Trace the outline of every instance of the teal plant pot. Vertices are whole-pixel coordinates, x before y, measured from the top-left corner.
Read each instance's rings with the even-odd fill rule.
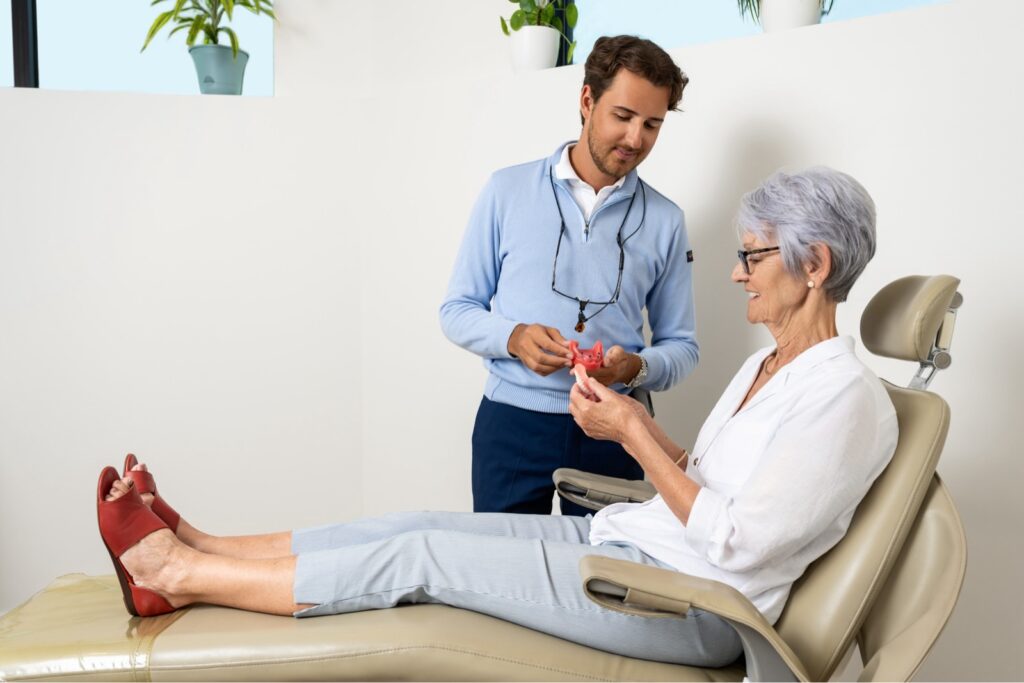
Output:
[[[249,57],[247,52],[238,49],[237,58],[233,57],[231,46],[215,45],[192,46],[189,50],[195,64],[201,94],[242,95],[244,72]]]

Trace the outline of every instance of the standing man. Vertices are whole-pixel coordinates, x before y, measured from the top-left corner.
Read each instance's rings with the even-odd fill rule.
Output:
[[[600,339],[606,349],[604,366],[589,374],[603,384],[617,390],[666,390],[687,376],[698,362],[692,290],[692,258],[681,209],[639,178],[636,169],[652,150],[668,110],[676,110],[688,80],[668,54],[653,42],[630,36],[600,37],[587,60],[580,104],[583,125],[579,140],[563,144],[548,158],[499,170],[492,175],[473,209],[439,317],[447,338],[481,357],[490,373],[474,425],[472,479],[475,512],[549,513],[554,489],[550,475],[558,467],[571,467],[606,475],[640,479],[644,471],[617,443],[589,439],[567,413],[571,385],[569,339],[588,349]],[[590,511],[562,500],[562,513],[583,515]],[[646,305],[653,343],[646,347],[643,332]]]

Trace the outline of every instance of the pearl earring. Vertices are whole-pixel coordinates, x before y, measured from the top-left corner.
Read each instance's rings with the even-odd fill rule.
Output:
[[[808,288],[812,288],[816,285],[815,284],[813,280],[809,280],[807,283]]]

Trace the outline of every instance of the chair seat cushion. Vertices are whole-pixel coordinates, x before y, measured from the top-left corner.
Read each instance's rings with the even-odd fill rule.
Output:
[[[155,618],[133,618],[126,612],[115,577],[74,574],[60,578],[19,607],[0,618],[0,680],[400,680],[648,680],[711,681],[742,680],[743,668],[701,669],[628,658],[596,650],[477,613],[438,605],[412,605],[377,611],[302,619],[273,616],[211,606],[196,606]]]

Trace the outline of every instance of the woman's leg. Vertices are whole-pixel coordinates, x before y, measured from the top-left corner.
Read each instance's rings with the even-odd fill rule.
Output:
[[[686,619],[638,617],[606,609],[586,598],[577,566],[583,556],[596,554],[658,566],[662,565],[632,546],[592,546],[582,543],[478,534],[444,530],[410,531],[387,539],[342,548],[298,555],[295,571],[294,601],[315,606],[302,611],[296,616],[312,616],[386,608],[403,603],[438,603],[479,612],[589,646],[627,656],[692,665],[719,666],[732,662],[742,649],[733,629],[716,616],[695,610]]]
[[[290,554],[291,542],[291,532],[282,532],[269,534],[227,537],[220,537],[204,533],[181,518],[175,532],[176,536],[189,547],[208,553],[246,559],[271,558],[283,557]],[[124,480],[119,480],[113,486],[106,500],[112,500],[127,492],[129,483]],[[151,506],[154,498],[152,494],[142,494],[143,503]],[[148,467],[144,462],[134,465],[133,470],[147,471]]]
[[[155,591],[176,608],[195,603],[215,604],[271,614],[289,615],[310,605],[295,604],[293,597],[296,558],[292,556],[268,559],[242,559],[203,553],[182,543],[169,529],[162,529],[148,535],[121,555],[120,560],[137,585]]]
[[[233,536],[216,536],[200,531],[181,518],[176,534],[179,539],[190,547],[205,553],[241,559],[277,558],[292,555],[292,531],[255,535]]]
[[[543,539],[576,543],[588,543],[590,520],[586,518],[545,515],[523,515],[498,513],[422,512],[398,512],[348,522],[292,531],[250,536],[214,536],[200,531],[182,519],[177,530],[178,537],[187,545],[202,552],[244,559],[272,558],[349,546],[380,540],[411,531],[444,529],[488,535]]]
[[[396,512],[349,522],[296,530],[291,535],[291,551],[295,555],[363,544],[386,539],[401,534],[415,531],[446,530],[493,536],[541,539],[571,543],[589,543],[590,518],[500,513],[437,512],[420,511],[416,512]]]

